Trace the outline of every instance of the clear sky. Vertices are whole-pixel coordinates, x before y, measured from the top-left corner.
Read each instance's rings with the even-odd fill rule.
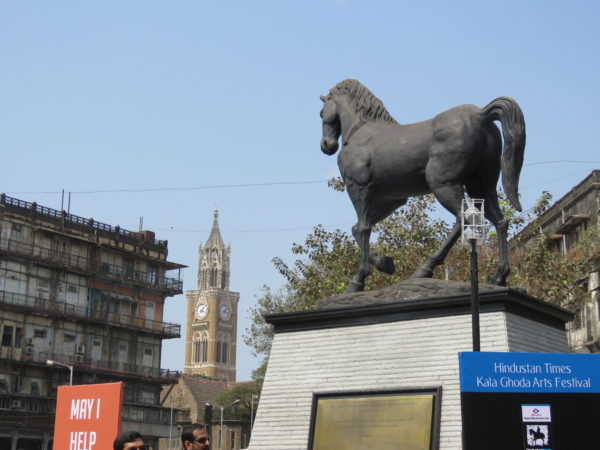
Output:
[[[310,1],[114,1],[88,2],[55,0],[51,2],[0,2],[0,193],[60,209],[62,189],[72,193],[70,212],[136,231],[140,222],[169,243],[169,259],[190,266],[184,272],[184,290],[196,289],[198,245],[207,239],[215,207],[219,208],[222,237],[232,246],[231,289],[241,293],[239,335],[248,327],[247,312],[265,283],[276,289],[283,281],[270,262],[276,255],[292,262],[291,244],[302,241],[316,223],[349,231],[355,215],[347,196],[333,191],[322,181],[337,174],[336,158],[321,154],[320,96],[344,78],[357,78],[381,99],[399,123],[422,121],[458,104],[471,103],[482,106],[498,96],[513,96],[525,111],[527,146],[520,190],[524,207],[530,207],[542,190],[551,190],[556,200],[600,164],[598,145],[600,3],[596,1],[384,1],[332,0]],[[184,339],[164,341],[163,368],[183,369]],[[248,379],[259,363],[238,339],[238,380]],[[165,320],[185,324],[185,295],[168,299]]]

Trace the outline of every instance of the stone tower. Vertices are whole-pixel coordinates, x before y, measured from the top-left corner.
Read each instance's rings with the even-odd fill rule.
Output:
[[[188,302],[187,315],[186,345],[184,373],[190,375],[199,374],[223,381],[236,381],[236,360],[237,314],[239,293],[229,291],[230,265],[230,246],[226,247],[220,233],[218,219],[218,210],[215,210],[212,228],[208,239],[204,247],[200,243],[199,252],[198,281],[197,289],[186,292]]]

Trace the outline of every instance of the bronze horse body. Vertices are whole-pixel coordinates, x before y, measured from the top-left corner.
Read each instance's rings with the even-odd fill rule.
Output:
[[[336,153],[342,136],[342,149],[338,156],[338,165],[348,193],[356,211],[358,220],[351,230],[361,252],[358,271],[347,287],[346,292],[361,291],[373,264],[379,271],[394,273],[394,262],[388,257],[378,257],[370,252],[369,243],[372,227],[407,202],[408,197],[432,193],[443,206],[456,217],[456,222],[440,249],[418,268],[413,277],[431,277],[435,267],[441,264],[461,234],[460,206],[466,192],[472,198],[485,199],[485,216],[497,229],[499,255],[498,270],[490,282],[494,284],[505,285],[509,270],[507,250],[507,236],[508,222],[502,213],[498,201],[496,188],[501,171],[504,190],[512,206],[520,211],[521,207],[518,196],[518,185],[525,145],[525,126],[522,111],[515,101],[506,97],[497,98],[481,109],[474,105],[461,105],[439,114],[433,118],[419,123],[404,125],[398,124],[387,111],[380,100],[357,80],[344,80],[331,89],[327,96],[320,96],[324,104],[321,114],[323,125],[322,151],[330,156]],[[495,119],[501,122],[504,147],[499,129],[494,123]]]

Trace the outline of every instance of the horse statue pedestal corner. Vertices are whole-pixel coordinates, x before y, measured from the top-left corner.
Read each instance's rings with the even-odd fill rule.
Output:
[[[390,390],[399,391],[431,388],[440,390],[441,403],[438,423],[433,431],[433,449],[447,450],[461,448],[462,437],[461,408],[459,385],[458,353],[472,350],[469,283],[424,279],[411,279],[380,291],[349,293],[321,300],[319,310],[271,315],[265,319],[274,326],[275,334],[249,449],[310,449],[311,425],[316,395]],[[481,351],[510,352],[569,352],[564,323],[572,319],[572,314],[560,308],[505,287],[481,285]]]

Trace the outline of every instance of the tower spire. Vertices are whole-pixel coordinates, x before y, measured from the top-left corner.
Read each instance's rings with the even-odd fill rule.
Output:
[[[217,208],[215,208],[213,222],[211,231],[208,239],[206,243],[205,248],[222,248],[220,249],[226,248],[220,232],[218,218],[219,213]]]

